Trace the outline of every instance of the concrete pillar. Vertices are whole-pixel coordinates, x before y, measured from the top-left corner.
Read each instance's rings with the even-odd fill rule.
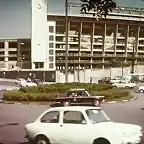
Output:
[[[116,53],[117,43],[117,37],[118,29],[118,25],[117,23],[114,35],[114,54],[116,57]]]
[[[4,60],[5,68],[8,69],[8,52],[9,46],[9,42],[6,40],[4,43],[5,54],[4,52],[5,56]]]
[[[127,25],[126,31],[125,44],[125,54],[127,58],[127,49],[128,43],[129,31],[129,25]]]
[[[78,61],[78,82],[80,82],[80,62],[81,48],[81,42],[82,28],[82,22],[80,22],[79,36],[78,41],[78,46],[79,44],[78,49],[79,56]]]
[[[137,29],[135,41],[135,55],[137,56],[138,55],[138,51],[139,39],[140,28],[140,24]]]
[[[92,68],[93,55],[93,47],[94,35],[95,27],[95,23],[93,21],[92,25],[91,38],[91,70],[93,67]]]
[[[48,57],[46,54],[47,48],[47,37],[48,33],[47,28],[47,1],[45,0],[32,0],[31,4],[32,16],[32,27],[31,44],[31,57],[32,65],[32,69],[35,69],[35,67],[34,63],[36,62],[40,62],[44,63],[44,65],[48,62],[46,61]]]
[[[21,41],[19,39],[17,42],[17,66],[20,67],[21,67],[21,54],[20,50],[21,46]]]
[[[105,43],[106,31],[106,24],[104,24],[104,31],[102,41],[102,46],[103,54],[105,54]]]
[[[102,42],[102,47],[103,53],[102,51],[103,54],[103,58],[105,55],[105,43],[106,31],[106,24],[104,24],[104,30]],[[103,67],[104,70],[104,63],[102,67]],[[104,57],[103,59],[103,64],[104,62]]]

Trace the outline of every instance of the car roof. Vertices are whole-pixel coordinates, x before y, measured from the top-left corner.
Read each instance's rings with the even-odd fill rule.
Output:
[[[53,110],[60,111],[70,111],[68,110],[77,111],[84,111],[90,109],[94,109],[101,110],[101,108],[99,107],[85,106],[64,106],[60,107],[53,107],[48,109],[48,112],[50,110],[55,111]]]

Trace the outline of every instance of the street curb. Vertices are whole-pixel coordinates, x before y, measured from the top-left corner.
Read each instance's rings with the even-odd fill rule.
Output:
[[[116,103],[125,102],[133,101],[137,99],[137,97],[135,97],[129,100],[116,101],[104,102],[105,103],[112,104]]]
[[[7,104],[11,104],[24,105],[49,105],[49,103],[45,104],[47,103],[37,103],[25,102],[19,103],[21,102],[9,102],[7,101],[2,103]],[[135,97],[129,100],[116,101],[104,102],[102,103],[105,104],[113,104],[117,103],[126,102],[133,101],[137,99],[137,97]]]

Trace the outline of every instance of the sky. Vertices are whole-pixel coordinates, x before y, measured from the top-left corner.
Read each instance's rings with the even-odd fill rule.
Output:
[[[10,39],[21,38],[30,38],[31,36],[31,0],[0,0],[0,38]],[[48,13],[64,13],[64,6],[65,0],[48,0]],[[117,3],[123,6],[132,7],[144,8],[144,2],[141,1],[143,0],[116,0]],[[79,8],[74,8],[70,10],[72,11],[70,12],[76,13],[74,14],[79,13]],[[69,0],[71,3],[72,1],[75,2],[80,0]]]

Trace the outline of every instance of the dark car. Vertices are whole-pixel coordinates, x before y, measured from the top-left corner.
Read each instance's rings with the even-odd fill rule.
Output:
[[[39,85],[43,84],[43,81],[39,79],[33,79],[32,82],[37,83],[35,84]]]
[[[56,98],[55,101],[60,103],[65,106],[73,104],[92,104],[94,106],[100,106],[100,105],[104,100],[104,96],[91,96],[88,92],[87,90],[83,89],[72,89],[68,91],[65,96]]]
[[[110,79],[111,81],[110,77],[103,77],[102,79],[98,80],[98,83],[101,84],[111,84]]]

